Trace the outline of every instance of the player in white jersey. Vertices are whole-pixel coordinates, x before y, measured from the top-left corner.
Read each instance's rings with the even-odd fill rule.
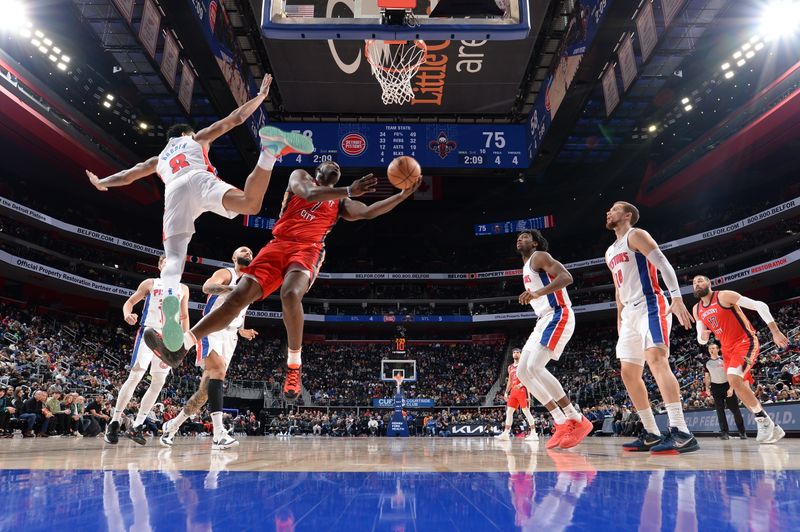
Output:
[[[607,250],[605,259],[614,281],[618,313],[617,318],[619,338],[616,348],[616,356],[620,360],[622,380],[644,426],[644,431],[636,441],[624,444],[623,449],[631,451],[649,451],[660,454],[674,454],[694,451],[700,448],[687,426],[683,415],[679,384],[669,365],[669,336],[673,313],[684,328],[689,329],[693,320],[683,301],[675,271],[647,231],[632,227],[639,221],[639,210],[630,203],[617,201],[607,213],[606,227],[615,232],[617,239]],[[670,432],[663,438],[654,419],[645,383],[642,376],[646,361],[662,395],[669,418]],[[670,306],[658,282],[658,271],[662,275],[672,300]]]
[[[555,424],[555,432],[545,447],[571,448],[581,442],[592,430],[592,423],[575,408],[559,382],[545,366],[549,361],[559,359],[575,328],[575,316],[565,288],[573,282],[572,276],[563,265],[548,253],[548,243],[538,230],[520,232],[517,238],[516,247],[523,259],[523,282],[526,290],[519,296],[519,304],[530,304],[537,316],[536,326],[523,348],[516,375],[532,395],[544,405],[553,417]]]
[[[257,110],[267,96],[272,78],[266,74],[259,92],[255,97],[235,110],[228,116],[197,132],[189,124],[174,124],[167,132],[168,144],[160,154],[132,167],[102,179],[87,170],[90,183],[102,192],[112,187],[125,186],[156,172],[165,183],[165,206],[162,235],[167,262],[161,276],[167,290],[163,304],[163,343],[174,351],[183,345],[183,332],[178,321],[179,305],[177,293],[190,241],[195,230],[194,222],[202,213],[211,212],[231,219],[238,214],[256,214],[260,211],[276,158],[289,153],[311,153],[314,148],[309,138],[297,133],[287,133],[272,127],[264,127],[259,132],[261,139],[261,153],[256,166],[248,177],[243,191],[219,179],[208,158],[208,151],[215,140],[241,124]]]
[[[203,367],[203,373],[199,387],[176,418],[165,423],[160,441],[163,446],[171,447],[181,425],[190,417],[198,413],[201,407],[208,401],[213,424],[212,450],[226,449],[240,443],[228,434],[223,425],[223,387],[225,377],[236,347],[239,336],[251,341],[257,336],[257,331],[244,328],[244,321],[248,306],[242,309],[227,328],[210,334],[199,341],[196,361],[197,365]],[[222,304],[228,294],[232,292],[242,275],[241,268],[249,265],[253,258],[253,252],[247,246],[236,249],[232,257],[235,268],[223,268],[216,271],[203,285],[203,292],[209,295],[203,314],[207,314]]]
[[[107,427],[104,438],[107,443],[117,444],[121,418],[139,383],[149,369],[151,382],[141,401],[139,410],[135,419],[132,430],[126,431],[125,435],[137,443],[144,445],[146,441],[143,435],[143,424],[156,401],[171,369],[150,350],[142,339],[142,334],[145,327],[161,328],[161,312],[160,303],[165,288],[161,278],[143,280],[137,289],[123,304],[123,317],[127,324],[136,325],[137,315],[132,311],[135,305],[144,300],[142,313],[131,359],[129,376],[120,388],[111,420]],[[188,331],[189,327],[188,307],[189,290],[186,285],[180,285],[182,290],[180,302],[180,318],[183,329]],[[163,270],[166,258],[162,256],[158,264],[159,270]]]

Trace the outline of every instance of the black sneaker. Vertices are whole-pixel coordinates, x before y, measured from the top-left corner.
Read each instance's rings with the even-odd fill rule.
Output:
[[[651,454],[677,454],[691,452],[699,450],[699,445],[694,436],[690,433],[685,433],[681,431],[676,427],[671,427],[670,432],[663,440],[663,442],[651,448]]]
[[[129,430],[124,433],[126,437],[130,439],[136,443],[140,445],[146,445],[147,441],[144,436],[143,431],[143,425],[140,425]]]
[[[177,351],[170,351],[164,344],[161,335],[154,329],[150,327],[146,327],[143,334],[143,338],[146,345],[150,349],[165,363],[176,370],[181,364],[187,352],[182,344]]]
[[[729,440],[730,438],[728,432],[721,432],[720,436],[718,437],[722,440]]]
[[[114,445],[118,443],[119,426],[120,428],[119,422],[113,420],[107,427],[104,437],[105,442]]]
[[[637,440],[622,445],[623,450],[633,452],[648,452],[657,445],[661,444],[664,439],[661,434],[654,434],[643,431],[640,435]]]
[[[739,437],[741,440],[745,440],[748,439],[746,432],[740,432]]]

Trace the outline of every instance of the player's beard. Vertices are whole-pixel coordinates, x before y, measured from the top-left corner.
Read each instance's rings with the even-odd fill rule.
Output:
[[[693,291],[693,295],[698,299],[705,297],[709,294],[710,290],[707,286],[706,288],[700,288],[696,289]]]
[[[614,230],[616,227],[616,222],[612,220],[610,220],[606,222],[606,228],[610,230]]]
[[[245,267],[249,266],[252,261],[252,259],[248,259],[244,257],[237,257],[236,260],[237,265],[242,266],[240,267]]]

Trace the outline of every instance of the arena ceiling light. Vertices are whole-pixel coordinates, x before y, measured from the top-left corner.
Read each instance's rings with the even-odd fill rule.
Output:
[[[761,15],[760,32],[765,38],[790,36],[798,33],[800,29],[800,0],[774,0],[766,5]]]
[[[655,132],[657,128],[657,126],[653,124],[648,127],[648,132]]]
[[[728,62],[726,62],[722,64],[721,67],[722,70],[728,70],[730,67],[730,63]]]
[[[9,31],[18,31],[22,28],[26,28],[30,27],[30,22],[28,21],[24,6],[20,0],[0,0],[0,30]]]
[[[726,79],[730,79],[735,76],[733,71],[727,71],[724,76]]]

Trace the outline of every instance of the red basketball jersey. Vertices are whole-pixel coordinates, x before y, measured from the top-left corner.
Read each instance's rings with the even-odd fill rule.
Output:
[[[703,305],[702,301],[698,302],[697,313],[698,317],[702,322],[715,336],[720,343],[723,353],[730,347],[746,338],[754,338],[756,334],[751,324],[738,305],[727,307],[720,304],[718,300],[718,292],[714,292],[708,306]]]
[[[509,379],[511,383],[511,388],[512,392],[516,391],[515,388],[518,385],[522,383],[517,376],[517,366],[514,364],[508,366]],[[524,387],[519,390],[524,390]]]
[[[273,229],[273,236],[285,240],[318,243],[322,242],[338,220],[342,200],[330,200],[319,202],[310,202],[305,200],[289,191],[287,191],[284,197],[280,216]]]

